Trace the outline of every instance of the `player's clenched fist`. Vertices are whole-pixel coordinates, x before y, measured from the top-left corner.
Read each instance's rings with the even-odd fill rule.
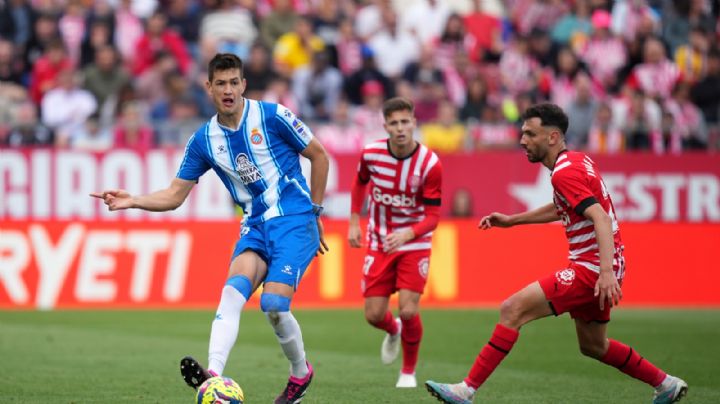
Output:
[[[101,192],[96,192],[90,193],[90,196],[97,198],[102,199],[107,206],[110,211],[120,210],[130,208],[132,207],[132,198],[131,194],[124,190],[108,190]]]

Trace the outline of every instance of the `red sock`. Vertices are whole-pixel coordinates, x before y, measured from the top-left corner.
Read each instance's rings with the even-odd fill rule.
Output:
[[[383,330],[388,333],[393,335],[398,333],[398,326],[391,312],[387,311],[384,318],[379,322],[376,323],[370,322],[370,324],[379,329]]]
[[[517,340],[519,335],[518,331],[504,326],[500,324],[497,324],[489,341],[482,349],[478,355],[467,377],[464,381],[469,386],[476,389],[485,382],[485,381],[510,351]]]
[[[410,374],[414,373],[418,358],[418,354],[423,331],[422,324],[419,313],[409,320],[402,320],[401,342],[402,344],[403,358],[402,373]]]
[[[601,360],[602,362],[617,368],[624,373],[632,377],[640,380],[654,387],[656,387],[662,383],[666,376],[664,372],[648,361],[643,358],[640,354],[630,347],[620,342],[610,339],[608,350]]]

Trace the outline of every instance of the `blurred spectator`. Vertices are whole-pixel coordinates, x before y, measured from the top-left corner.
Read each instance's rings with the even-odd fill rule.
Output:
[[[441,35],[446,25],[446,22],[451,13],[446,1],[438,0],[416,0],[409,5],[401,14],[398,28],[401,33],[408,33],[418,41],[420,45],[427,45],[438,39]]]
[[[702,113],[698,107],[691,102],[690,97],[690,86],[686,83],[679,83],[674,89],[672,98],[666,101],[665,108],[672,116],[674,124],[673,131],[679,137],[682,144],[682,149],[689,150],[704,150],[707,146],[708,137],[707,128]]]
[[[624,135],[613,120],[612,109],[608,103],[603,102],[598,105],[590,128],[586,150],[591,153],[603,153],[614,154],[624,151],[625,147],[625,142]]]
[[[314,53],[311,65],[297,69],[293,76],[292,91],[299,104],[299,113],[302,119],[312,121],[328,121],[334,114],[334,110],[341,96],[343,80],[342,76],[338,69],[330,65],[330,56],[328,52],[322,51]]]
[[[52,131],[46,126],[39,122],[35,106],[29,102],[25,102],[16,105],[12,112],[11,129],[5,140],[5,144],[11,147],[36,146],[52,146],[54,142],[54,136]]]
[[[344,91],[350,102],[355,105],[363,104],[363,98],[362,89],[365,83],[373,81],[380,83],[384,97],[387,98],[394,96],[394,92],[393,83],[376,67],[375,60],[375,55],[371,48],[363,47],[361,51],[362,57],[362,64],[359,70],[356,71],[346,78],[344,85]]]
[[[551,33],[551,37],[554,42],[564,45],[570,45],[572,40],[576,40],[580,37],[588,37],[591,33],[593,29],[590,18],[590,8],[587,0],[576,0],[571,3],[572,11],[563,16],[552,29]]]
[[[435,64],[441,69],[451,67],[458,53],[470,54],[476,47],[474,37],[466,33],[462,17],[458,14],[451,14],[448,18],[445,26],[439,38],[432,44],[434,49],[431,48],[431,59],[434,53]]]
[[[704,29],[698,26],[691,29],[689,37],[689,42],[678,47],[675,52],[674,60],[679,69],[684,80],[688,82],[696,82],[704,76],[707,68],[707,57],[710,45],[708,37]]]
[[[42,100],[41,109],[42,122],[55,132],[55,143],[59,146],[65,146],[69,145],[72,135],[84,125],[85,120],[97,110],[98,106],[92,94],[88,91],[78,87],[78,78],[75,71],[70,68],[65,68],[58,73],[57,80],[57,86],[46,93]]]
[[[633,91],[630,101],[629,107],[626,114],[622,120],[623,124],[621,130],[626,136],[626,148],[629,150],[649,150],[653,149],[653,140],[660,139],[661,119],[661,111],[657,104],[651,99],[647,98],[643,91]]]
[[[29,42],[25,44],[23,49],[24,53],[24,65],[30,68],[42,57],[50,43],[58,41],[60,36],[57,25],[57,20],[54,15],[39,14],[33,24],[33,31]]]
[[[277,72],[286,77],[290,77],[296,69],[309,65],[312,58],[312,54],[324,50],[325,45],[322,39],[313,33],[311,21],[305,17],[299,17],[296,21],[294,31],[282,35],[278,40],[273,50],[273,58]]]
[[[500,149],[509,149],[516,148],[519,143],[518,130],[504,118],[501,110],[501,106],[494,100],[483,109],[481,119],[478,124],[471,126],[470,133],[471,140],[475,148],[479,150]]]
[[[233,1],[221,0],[220,7],[210,12],[202,18],[200,33],[201,48],[203,52],[203,61],[208,61],[217,53],[232,53],[244,60],[248,57],[252,44],[259,36],[249,11],[236,5]]]
[[[355,32],[361,41],[366,42],[383,28],[383,13],[392,8],[391,0],[369,0],[366,5],[359,9],[355,17],[355,24],[354,28]]]
[[[337,67],[337,56],[336,47],[340,34],[340,24],[343,19],[342,13],[340,9],[339,1],[335,0],[318,0],[315,4],[311,19],[312,19],[313,31],[321,38],[328,48],[330,59],[330,63]]]
[[[537,85],[540,70],[538,62],[530,56],[528,40],[524,37],[516,37],[511,43],[509,48],[502,54],[499,65],[503,86],[510,94],[515,95],[522,92],[533,91]]]
[[[115,23],[115,11],[114,7],[115,3],[110,4],[110,0],[96,0],[91,2],[91,6],[86,12],[86,35],[82,42],[87,42],[92,33],[91,31],[93,26],[103,24],[107,27],[108,37],[108,42],[102,41],[95,41],[98,43],[114,45],[116,24]],[[85,60],[92,63],[93,57],[90,57]]]
[[[123,105],[119,119],[114,130],[114,137],[113,148],[126,148],[141,152],[147,152],[154,146],[153,129],[143,116],[142,110],[139,104],[133,102],[129,102]]]
[[[465,127],[458,119],[458,115],[456,107],[450,101],[444,100],[439,103],[438,108],[437,119],[420,126],[421,140],[423,144],[438,153],[451,153],[461,151],[465,149],[466,137]]]
[[[33,8],[29,0],[6,0],[0,4],[0,38],[5,38],[21,49],[29,42],[33,33],[33,24],[36,18],[36,12]]]
[[[82,41],[85,36],[86,26],[86,17],[84,5],[78,0],[69,0],[66,5],[62,16],[58,22],[58,27],[65,44],[68,56],[73,62],[74,66],[80,63],[80,51]]]
[[[566,134],[566,141],[570,149],[583,149],[587,143],[589,132],[597,106],[592,90],[592,84],[589,78],[585,74],[581,74],[576,76],[574,80],[575,92],[575,97],[568,105],[566,111],[568,115],[572,117]]]
[[[460,120],[466,123],[469,121],[478,121],[481,119],[483,111],[487,103],[487,87],[484,78],[480,77],[476,77],[468,84],[466,100],[459,114]]]
[[[170,101],[168,119],[164,120],[159,126],[157,138],[160,146],[165,146],[176,147],[186,144],[189,138],[202,126],[204,119],[199,117],[199,111],[194,99],[188,96],[183,96],[179,98],[175,98]]]
[[[369,39],[368,45],[373,51],[378,68],[384,75],[392,79],[397,79],[408,64],[417,60],[420,54],[420,42],[412,35],[406,31],[399,29],[397,21],[397,15],[395,11],[391,9],[385,9],[382,14],[383,28]]]
[[[261,38],[266,47],[273,48],[280,38],[292,30],[297,24],[298,15],[295,11],[291,0],[273,0],[273,11],[263,19],[261,25]]]
[[[415,87],[413,101],[415,105],[415,114],[418,124],[424,124],[436,120],[438,116],[440,101],[446,99],[445,91],[442,82],[437,82],[431,75],[423,74],[418,77],[418,83]]]
[[[687,43],[689,38],[692,27],[697,27],[705,31],[712,32],[716,30],[716,22],[711,14],[706,1],[702,0],[675,0],[668,3],[672,5],[663,17],[663,39],[667,42],[671,53],[675,53],[678,47]]]
[[[418,60],[408,63],[405,68],[402,75],[402,79],[410,83],[411,85],[416,86],[422,81],[429,82],[433,82],[442,85],[444,80],[442,71],[436,65],[435,55],[431,46],[424,46],[421,50]]]
[[[551,66],[554,62],[554,52],[551,39],[547,31],[537,28],[530,31],[528,44],[529,52],[532,58],[540,63],[541,66]]]
[[[92,93],[95,98],[98,105],[102,107],[109,97],[130,83],[130,77],[118,61],[116,50],[110,45],[106,45],[98,48],[95,54],[95,62],[86,67],[83,72],[84,79],[83,83],[83,87]]]
[[[668,111],[662,112],[661,129],[660,134],[657,139],[653,139],[653,149],[657,154],[668,153],[677,154],[682,151],[681,134],[677,131],[678,127],[674,119],[673,114]]]
[[[574,53],[568,47],[564,47],[559,50],[552,70],[549,70],[543,77],[541,84],[543,91],[548,94],[550,101],[565,109],[569,106],[576,96],[576,77],[580,74],[584,74]]]
[[[567,10],[566,2],[562,0],[516,0],[510,10],[510,16],[516,27],[519,34],[523,35],[527,35],[534,29],[538,29],[549,32],[566,12]]]
[[[365,136],[363,130],[351,121],[350,110],[350,104],[346,101],[342,99],[336,105],[332,119],[329,123],[320,124],[315,127],[314,133],[326,149],[332,153],[346,154],[357,153],[361,150],[364,144]],[[373,133],[373,135],[380,135]]]
[[[501,44],[502,21],[497,17],[486,12],[483,6],[484,0],[473,0],[473,8],[471,12],[465,16],[463,20],[466,32],[474,39],[472,43],[474,46],[470,53],[470,59],[475,62],[479,61],[484,59],[484,54],[489,51],[494,52],[499,52]]]
[[[290,81],[288,78],[280,76],[274,76],[263,96],[263,100],[268,102],[277,103],[283,105],[292,111],[298,111],[300,106],[292,93]]]
[[[335,45],[337,54],[337,58],[338,68],[344,76],[348,76],[353,72],[361,68],[363,58],[362,53],[362,44],[355,35],[352,26],[352,21],[348,18],[344,18],[340,23],[337,37]]]
[[[11,41],[0,38],[0,83],[12,83],[18,85],[23,84],[23,69],[22,60],[17,53],[14,45]]]
[[[243,69],[243,74],[247,84],[244,95],[248,98],[258,100],[263,99],[263,95],[275,75],[272,69],[272,65],[270,59],[270,54],[267,48],[259,42],[252,46],[248,59],[244,60]]]
[[[149,105],[154,105],[168,98],[165,83],[165,78],[179,71],[177,65],[176,59],[166,52],[160,52],[155,55],[155,59],[151,67],[135,79],[134,86],[137,91],[137,96],[141,99],[145,100]]]
[[[450,216],[457,218],[471,218],[473,215],[473,206],[472,195],[467,189],[463,188],[458,188],[453,195]]]
[[[612,9],[612,15],[611,28],[614,34],[619,35],[627,41],[633,41],[643,25],[650,25],[653,32],[657,32],[658,20],[658,16],[649,6],[646,0],[622,0],[614,2]]]
[[[612,34],[609,29],[611,20],[610,14],[604,10],[596,10],[592,15],[593,34],[587,42],[578,42],[575,48],[578,54],[588,67],[593,78],[608,88],[612,88],[617,85],[617,72],[626,64],[627,56],[627,52],[622,40]]]
[[[167,52],[174,57],[179,69],[183,74],[187,74],[191,66],[191,60],[185,43],[181,37],[174,31],[167,27],[167,17],[161,12],[156,12],[147,20],[145,33],[136,44],[135,56],[132,70],[135,75],[139,75],[151,67],[154,61],[156,54],[163,52]]]
[[[199,8],[197,3],[191,0],[171,0],[169,6],[166,11],[167,15],[167,23],[168,27],[178,32],[186,44],[192,48],[197,46],[200,36],[199,31],[201,24],[202,10]],[[235,21],[239,25],[243,22]]]
[[[132,10],[132,0],[121,0],[119,5],[115,12],[115,33],[114,37],[116,47],[119,51],[126,66],[131,67],[135,65],[135,56],[138,42],[143,38],[144,32],[143,22],[138,17]]]
[[[668,98],[676,84],[681,78],[681,74],[675,63],[667,59],[665,49],[661,41],[656,38],[651,38],[645,41],[643,52],[643,62],[633,68],[630,80],[630,84],[652,97]]]
[[[31,84],[30,89],[31,99],[39,105],[45,93],[56,85],[55,80],[59,72],[72,66],[72,61],[67,57],[63,43],[59,39],[49,43],[42,57],[34,64],[30,79]]]
[[[384,138],[385,133],[384,126],[384,119],[382,111],[382,104],[384,100],[383,89],[382,84],[377,81],[366,81],[362,86],[361,92],[363,103],[352,111],[352,122],[356,127],[360,129],[364,136],[363,146],[368,143],[379,138]]]
[[[720,51],[716,49],[710,52],[708,56],[707,73],[704,78],[692,86],[691,91],[691,99],[700,109],[706,120],[708,128],[708,138],[710,147],[720,148],[720,95],[720,61]]]
[[[71,145],[73,149],[84,150],[98,152],[106,151],[112,147],[113,141],[111,134],[108,128],[104,127],[100,124],[99,118],[97,114],[93,114],[87,119],[85,123],[72,137]]]
[[[95,61],[96,52],[102,47],[113,46],[111,26],[105,20],[99,20],[89,26],[89,31],[81,45],[80,58],[80,67],[85,67]]]

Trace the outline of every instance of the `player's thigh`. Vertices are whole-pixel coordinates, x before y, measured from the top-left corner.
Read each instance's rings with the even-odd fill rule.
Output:
[[[396,263],[397,271],[397,289],[402,290],[406,290],[422,294],[426,283],[429,269],[430,255],[430,250],[420,250],[400,253]]]
[[[255,251],[250,249],[246,249],[241,253],[239,255],[235,256],[230,265],[228,277],[231,277],[237,275],[242,275],[248,278],[252,283],[253,292],[258,287],[266,275],[268,266],[264,259]]]
[[[297,289],[298,285],[308,266],[317,253],[319,245],[319,235],[315,216],[311,214],[305,215],[293,215],[275,218],[267,222],[267,236],[270,245],[269,252],[270,256],[268,272],[265,282],[267,288],[273,282],[290,286],[293,291]],[[283,290],[288,289],[278,285],[277,287]]]
[[[508,298],[501,304],[500,313],[500,322],[504,325],[514,328],[518,328],[531,321],[551,315],[553,312],[547,301],[546,296],[539,282],[536,281],[528,285]]]

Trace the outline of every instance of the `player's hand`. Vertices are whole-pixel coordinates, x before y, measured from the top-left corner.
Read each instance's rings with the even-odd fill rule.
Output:
[[[90,193],[91,197],[102,199],[107,207],[108,205],[108,210],[113,211],[127,209],[133,207],[133,198],[131,194],[124,190],[108,190],[101,192],[96,192]]]
[[[362,238],[362,232],[359,225],[351,223],[348,230],[348,240],[350,247],[354,248],[358,248],[363,247]]]
[[[401,246],[414,238],[414,234],[411,229],[398,232],[394,232],[387,236],[383,244],[384,246],[384,252],[389,254],[394,252]]]
[[[317,222],[319,237],[320,245],[318,249],[318,253],[324,255],[329,249],[327,244],[324,238],[324,229],[321,218],[317,216]]]
[[[599,298],[599,306],[600,310],[604,310],[606,300],[610,308],[616,305],[618,305],[622,297],[622,292],[619,284],[613,272],[614,271],[601,270],[594,289],[594,296]]]
[[[498,212],[494,212],[489,215],[483,217],[479,223],[478,227],[484,230],[488,230],[492,227],[500,227],[502,228],[511,227],[512,225],[510,218],[510,216]]]

